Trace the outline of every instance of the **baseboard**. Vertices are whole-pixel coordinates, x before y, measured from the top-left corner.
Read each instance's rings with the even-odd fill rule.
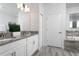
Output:
[[[39,52],[39,49],[38,49],[31,55],[34,56]]]
[[[53,46],[47,46],[49,47],[53,47],[63,49],[65,48]]]

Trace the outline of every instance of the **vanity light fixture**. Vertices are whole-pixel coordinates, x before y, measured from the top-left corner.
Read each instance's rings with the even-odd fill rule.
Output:
[[[22,11],[26,12],[30,12],[30,6],[29,8],[26,4],[22,3],[18,3],[17,6],[17,8],[21,10]]]
[[[20,8],[22,12],[24,9],[23,7]]]
[[[30,8],[25,8],[25,12],[30,12]]]
[[[20,8],[20,3],[18,3],[17,6],[17,8]]]

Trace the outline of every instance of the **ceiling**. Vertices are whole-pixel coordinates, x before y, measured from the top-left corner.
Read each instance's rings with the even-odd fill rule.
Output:
[[[79,7],[79,3],[67,3],[66,6],[68,8],[75,7]]]
[[[15,3],[0,3],[0,12],[6,13],[7,15],[11,15],[15,17],[16,15],[17,17],[18,11],[17,7]]]

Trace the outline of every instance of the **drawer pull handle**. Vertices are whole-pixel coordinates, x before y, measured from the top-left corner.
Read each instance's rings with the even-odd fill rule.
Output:
[[[33,41],[33,44],[35,44],[35,41]]]
[[[16,56],[16,52],[14,52],[14,56]]]

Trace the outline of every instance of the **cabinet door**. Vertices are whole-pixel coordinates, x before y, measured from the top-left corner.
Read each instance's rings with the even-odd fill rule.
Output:
[[[31,56],[33,52],[33,37],[29,37],[31,38],[27,38],[27,56]]]
[[[26,55],[26,51],[25,46],[22,46],[18,47],[16,49],[16,47],[10,51],[6,52],[5,52],[2,54],[0,56],[25,56]]]
[[[38,48],[38,35],[35,35],[33,38],[33,51],[35,52]]]
[[[29,56],[33,55],[33,54],[38,48],[38,35],[33,35],[35,36],[31,36],[31,37],[27,39],[27,55]]]
[[[22,47],[19,47],[15,49],[14,50],[14,56],[25,56],[26,55],[26,51],[25,46],[20,46]]]
[[[0,56],[13,56],[13,52],[11,51],[10,51],[0,54]]]
[[[22,39],[22,40],[17,41],[7,45],[3,46],[2,47],[3,50],[2,51],[4,52],[0,53],[1,56],[25,56],[26,54],[26,39]]]

